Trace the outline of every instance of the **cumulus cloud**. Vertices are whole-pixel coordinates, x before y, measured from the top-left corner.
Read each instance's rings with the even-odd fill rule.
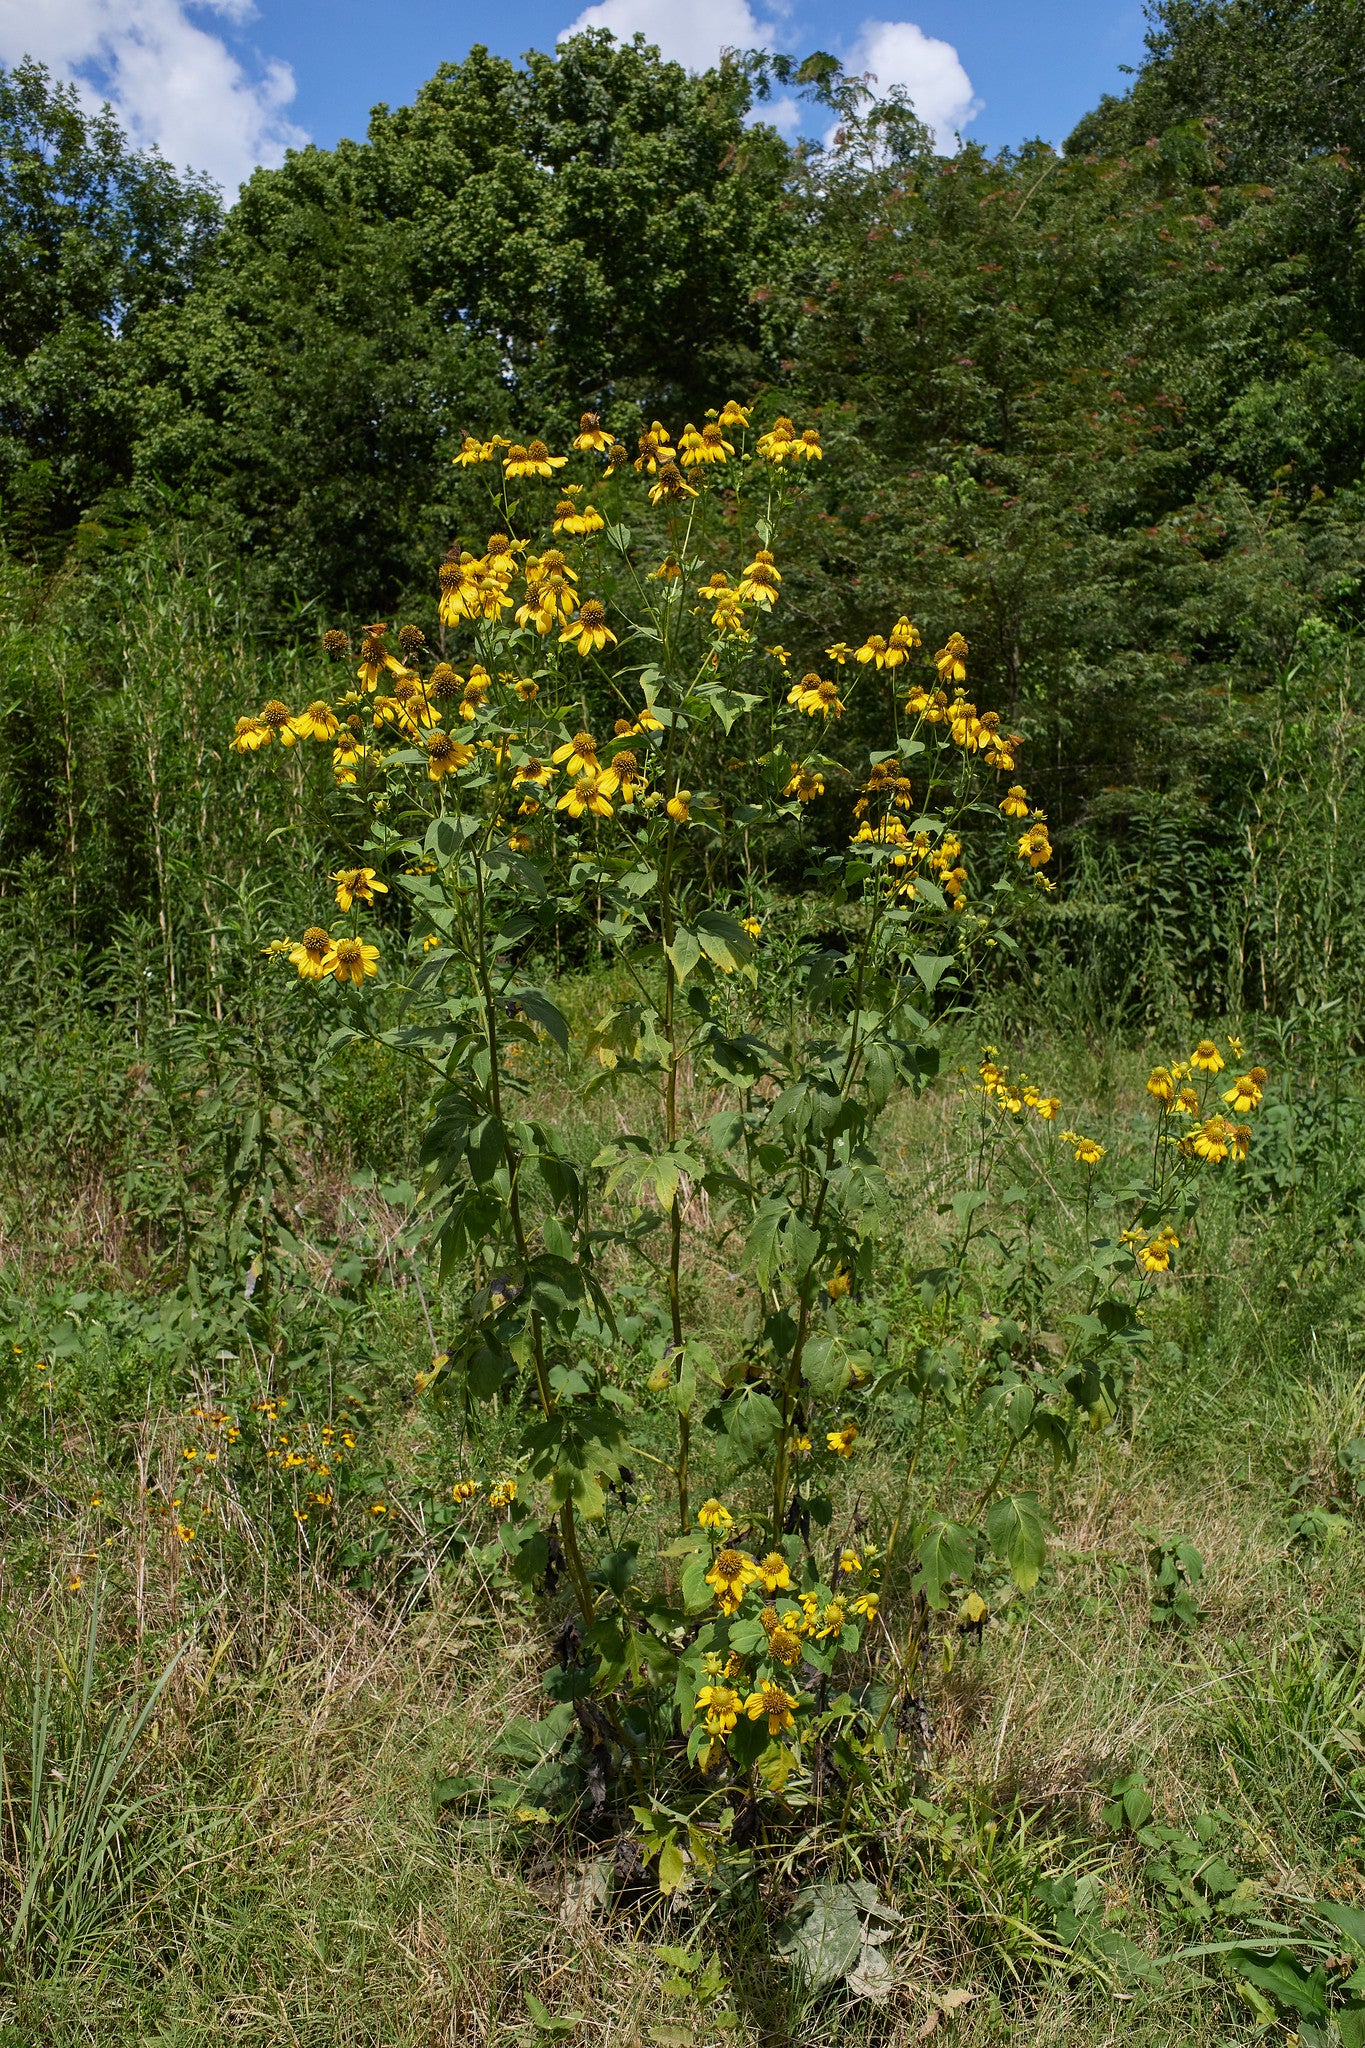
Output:
[[[207,171],[233,198],[240,183],[256,165],[277,165],[288,147],[302,145],[309,137],[284,116],[296,90],[290,66],[268,59],[253,76],[220,36],[191,20],[183,0],[17,0],[0,0],[0,63],[12,65],[28,55],[75,84],[92,107],[107,99],[137,146],[156,146],[174,165]],[[250,0],[201,0],[201,9],[239,27],[255,13]]]
[[[660,48],[663,58],[679,62],[696,71],[714,65],[722,48],[773,48],[774,24],[757,18],[747,0],[599,0],[588,7],[561,33],[562,37],[590,28],[605,28],[625,42],[639,31]]]
[[[849,74],[871,73],[881,94],[898,84],[904,88],[919,117],[933,133],[936,148],[949,149],[954,133],[966,127],[983,108],[953,44],[927,35],[913,22],[865,19],[844,64]]]

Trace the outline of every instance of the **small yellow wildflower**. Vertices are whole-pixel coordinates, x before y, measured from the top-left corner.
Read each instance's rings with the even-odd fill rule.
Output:
[[[732,1525],[733,1518],[728,1509],[715,1497],[711,1497],[702,1503],[698,1511],[697,1521],[703,1528],[724,1529]]]
[[[851,1457],[859,1432],[858,1427],[852,1423],[845,1423],[839,1430],[827,1432],[826,1440],[828,1449],[838,1456],[845,1458]]]
[[[376,894],[388,893],[388,885],[378,879],[374,869],[367,867],[338,870],[329,877],[336,886],[336,902],[343,912],[350,911],[356,902],[372,905]]]
[[[780,1552],[774,1551],[766,1555],[757,1565],[757,1577],[765,1593],[771,1595],[778,1591],[791,1590],[792,1582],[787,1562]]]
[[[747,1554],[730,1548],[723,1548],[718,1553],[710,1570],[706,1575],[706,1582],[711,1585],[723,1614],[728,1615],[734,1613],[741,1603],[745,1591],[758,1577],[758,1567]]]
[[[776,1736],[795,1725],[796,1698],[774,1683],[767,1683],[750,1695],[745,1704],[747,1717],[756,1721],[766,1718],[770,1735]]]
[[[695,1703],[697,1709],[704,1715],[706,1728],[710,1734],[724,1736],[735,1728],[741,1707],[740,1693],[726,1684],[706,1684],[698,1690]]]
[[[1225,1062],[1215,1043],[1208,1038],[1200,1040],[1191,1057],[1190,1064],[1195,1070],[1204,1071],[1215,1075],[1224,1069]]]
[[[1105,1155],[1106,1149],[1096,1141],[1073,1131],[1062,1131],[1062,1142],[1073,1146],[1075,1161],[1091,1166],[1096,1165]]]
[[[1018,818],[1027,817],[1029,812],[1029,803],[1025,789],[1019,785],[1012,785],[998,807],[1002,814],[1008,818]]]
[[[376,976],[378,969],[379,949],[374,945],[349,936],[335,941],[324,961],[324,973],[333,974],[339,983],[351,982],[357,987],[361,987],[366,976]]]
[[[325,929],[314,925],[305,930],[300,941],[290,948],[289,959],[303,979],[322,979],[327,974],[326,958],[332,947],[331,937]]]

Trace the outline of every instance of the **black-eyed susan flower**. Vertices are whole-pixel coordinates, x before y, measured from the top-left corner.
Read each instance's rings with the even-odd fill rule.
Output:
[[[514,786],[531,786],[546,787],[554,780],[554,768],[533,756],[529,756],[514,769],[512,780]]]
[[[602,651],[607,645],[617,645],[617,636],[607,627],[605,606],[597,599],[587,599],[580,604],[577,617],[569,622],[559,637],[561,644],[574,644],[580,656]]]
[[[795,1716],[798,1700],[777,1684],[769,1682],[750,1694],[745,1703],[745,1712],[751,1720],[767,1720],[769,1734],[775,1737],[795,1726]]]
[[[709,1529],[724,1529],[731,1526],[733,1518],[728,1509],[716,1497],[711,1497],[702,1503],[698,1511],[697,1519],[701,1527]]]
[[[471,744],[459,741],[443,731],[437,730],[429,735],[425,742],[428,760],[428,777],[438,785],[446,775],[459,771],[475,758],[476,748]]]
[[[336,886],[336,900],[342,911],[350,911],[354,903],[373,904],[375,894],[388,893],[388,885],[379,880],[374,869],[369,867],[356,867],[335,871],[329,878]]]
[[[578,819],[586,813],[602,817],[613,816],[613,808],[602,788],[605,776],[594,770],[579,775],[568,790],[557,800],[556,809],[566,811],[571,818]]]
[[[329,970],[325,962],[333,944],[329,933],[321,927],[313,926],[305,930],[300,941],[291,948],[288,957],[303,979],[321,979]]]
[[[1215,1075],[1222,1071],[1225,1065],[1224,1058],[1213,1040],[1205,1038],[1200,1040],[1191,1056],[1190,1065],[1193,1069]]]
[[[332,974],[340,984],[350,982],[357,987],[363,986],[364,978],[378,974],[379,947],[358,938],[344,937],[336,940],[324,961],[324,972]]]
[[[656,480],[650,488],[649,497],[651,504],[679,503],[689,498],[696,498],[699,494],[696,488],[688,483],[682,470],[675,461],[670,460],[660,463]]]
[[[612,446],[612,436],[602,429],[599,415],[594,412],[584,412],[580,418],[579,430],[571,445],[578,452],[605,452]]]
[[[728,1547],[720,1549],[705,1580],[713,1589],[718,1605],[726,1616],[733,1614],[741,1603],[748,1586],[758,1579],[758,1569],[753,1559],[743,1552]]]

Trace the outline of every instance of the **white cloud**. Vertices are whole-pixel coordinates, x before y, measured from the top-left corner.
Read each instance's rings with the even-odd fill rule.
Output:
[[[927,35],[913,22],[865,20],[844,64],[849,74],[873,73],[878,91],[884,95],[893,85],[903,86],[919,117],[933,133],[937,149],[950,148],[954,133],[965,127],[983,109],[954,45]]]
[[[714,65],[722,48],[773,48],[774,24],[756,18],[747,0],[599,0],[581,13],[561,34],[561,38],[588,28],[608,28],[619,40],[627,41],[638,31],[659,47],[664,58],[679,62],[696,71]]]
[[[92,107],[108,99],[135,144],[156,147],[176,166],[208,171],[233,198],[241,182],[257,164],[277,165],[288,147],[302,145],[309,137],[284,117],[296,89],[290,66],[270,59],[253,78],[220,37],[190,20],[184,0],[31,0],[0,0],[0,63],[12,65],[28,55],[75,84]],[[237,27],[255,12],[250,0],[201,0],[202,7]]]

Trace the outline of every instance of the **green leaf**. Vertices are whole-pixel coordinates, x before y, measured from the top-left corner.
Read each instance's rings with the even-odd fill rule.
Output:
[[[911,959],[915,972],[928,994],[932,996],[943,976],[955,964],[953,956],[936,956],[924,954],[917,954]]]
[[[666,1841],[658,1858],[658,1880],[660,1891],[666,1896],[670,1896],[682,1886],[686,1878],[686,1860],[677,1840],[670,1836]]]
[[[753,945],[751,937],[736,920],[719,912],[705,911],[698,915],[695,928],[702,950],[723,972],[745,971],[750,979],[757,979],[752,969]]]
[[[827,1883],[799,1892],[790,1915],[777,1927],[774,1944],[778,1954],[790,1958],[810,1992],[826,1988],[849,1976],[857,1967],[863,1951],[863,1923],[850,1886],[839,1883]]]
[[[781,1428],[781,1412],[770,1396],[751,1388],[746,1388],[725,1403],[724,1420],[727,1433],[740,1451],[748,1458],[758,1457],[774,1441]]]
[[[702,946],[695,934],[686,927],[678,927],[670,944],[666,945],[665,950],[674,967],[679,983],[683,982],[703,956]]]
[[[1320,1968],[1308,1973],[1287,1948],[1281,1948],[1269,1964],[1247,1950],[1233,1949],[1230,1959],[1235,1969],[1258,1990],[1269,1995],[1301,2016],[1310,2019],[1326,2018],[1328,2010],[1324,1973]]]
[[[567,1052],[569,1048],[569,1027],[563,1013],[553,1001],[538,988],[524,987],[514,990],[511,997],[531,1021],[547,1031],[562,1051]]]
[[[1015,1583],[1021,1592],[1028,1593],[1036,1584],[1047,1552],[1044,1527],[1036,1496],[1031,1493],[1009,1495],[993,1504],[986,1517],[986,1532],[995,1556],[1008,1563]]]
[[[941,1610],[947,1603],[946,1583],[955,1576],[968,1586],[974,1573],[976,1549],[973,1531],[935,1515],[931,1520],[919,1547],[920,1585],[931,1608]]]
[[[538,2030],[552,2039],[563,2038],[573,2031],[583,2017],[581,2012],[555,2016],[528,1990],[523,1995],[527,2013]]]

